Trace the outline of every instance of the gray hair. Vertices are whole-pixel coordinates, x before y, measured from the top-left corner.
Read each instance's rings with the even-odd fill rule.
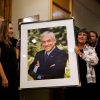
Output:
[[[56,39],[56,38],[53,32],[47,31],[44,32],[40,35],[40,39],[41,41],[43,37],[48,35],[51,36],[55,41]]]

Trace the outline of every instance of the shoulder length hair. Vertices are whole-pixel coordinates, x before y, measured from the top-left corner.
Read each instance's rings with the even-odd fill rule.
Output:
[[[0,42],[2,42],[6,45],[9,45],[10,41],[8,37],[8,27],[9,23],[5,20],[3,21],[2,22],[0,26]]]

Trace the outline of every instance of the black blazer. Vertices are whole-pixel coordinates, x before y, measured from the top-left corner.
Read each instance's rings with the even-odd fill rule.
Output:
[[[28,72],[33,78],[37,79],[37,78],[40,74],[42,80],[43,79],[53,79],[60,78],[64,78],[64,74],[67,60],[68,59],[68,55],[63,51],[56,47],[50,54],[48,59],[47,60],[46,62],[44,57],[45,51],[43,50],[39,52],[37,52],[37,53],[34,60],[30,66]],[[39,62],[39,67],[36,73],[33,72],[33,70],[35,66],[37,63],[38,60]]]

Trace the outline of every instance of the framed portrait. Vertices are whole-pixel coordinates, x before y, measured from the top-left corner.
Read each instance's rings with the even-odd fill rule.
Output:
[[[77,63],[77,59],[76,55],[74,51],[75,45],[74,26],[73,19],[62,19],[64,20],[47,21],[35,22],[25,23],[21,24],[21,44],[20,63],[20,87],[21,89],[26,88],[31,88],[50,87],[57,87],[62,86],[66,87],[67,86],[78,86],[79,84],[79,77]],[[45,37],[43,41],[42,41],[40,37],[44,32],[50,32],[54,35],[56,40],[55,44],[55,48],[52,48],[54,49],[50,51],[50,54],[52,54],[51,58],[48,58],[48,61],[46,65],[44,61],[43,51],[45,51],[45,48],[42,47],[45,45],[48,45],[49,47],[53,44],[50,44],[51,40]],[[56,47],[59,49],[59,53],[57,53],[53,55],[53,51]],[[30,70],[30,66],[31,66],[33,74],[30,75],[29,70]],[[64,55],[61,54],[67,54],[67,59],[64,60]],[[51,59],[50,65],[49,63],[49,59]],[[60,56],[63,56],[62,57],[60,60]],[[34,62],[36,62],[35,66],[34,63]],[[37,61],[35,60],[38,59]],[[44,43],[44,45],[42,44]],[[45,52],[44,53],[45,55]],[[63,52],[65,53],[62,53]]]

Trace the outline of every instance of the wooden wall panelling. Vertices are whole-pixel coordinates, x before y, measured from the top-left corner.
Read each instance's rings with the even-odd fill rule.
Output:
[[[0,0],[0,16],[3,16],[5,19],[10,20],[11,20],[11,16],[12,6],[12,0]]]

